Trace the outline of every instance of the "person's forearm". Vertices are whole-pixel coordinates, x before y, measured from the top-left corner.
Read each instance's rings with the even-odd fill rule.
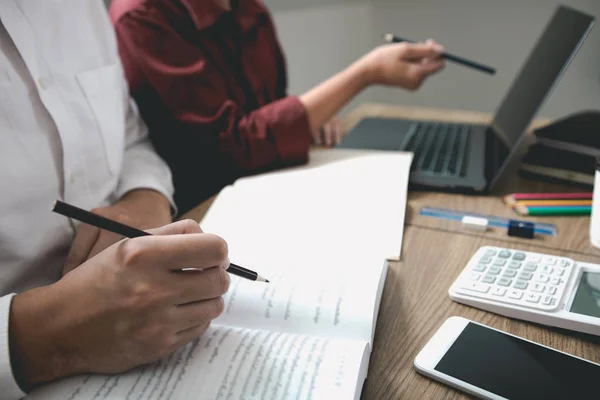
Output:
[[[329,120],[345,105],[370,84],[371,79],[369,72],[361,58],[344,70],[318,85],[299,97],[306,110],[312,130],[318,129]]]
[[[60,324],[62,307],[61,303],[62,295],[61,290],[54,290],[56,284],[30,290],[15,296],[12,302],[9,321],[9,339],[10,355],[13,373],[16,381],[23,390],[28,391],[38,384],[51,381],[83,371],[76,367],[64,342],[59,337],[56,325]]]
[[[169,200],[162,194],[157,191],[150,189],[136,189],[128,192],[119,200],[125,204],[131,203],[134,206],[136,211],[141,215],[146,214],[148,217],[148,221],[142,221],[150,224],[147,226],[137,227],[144,229],[157,227],[169,223],[171,220],[171,210]],[[162,221],[161,225],[156,225],[149,222]]]

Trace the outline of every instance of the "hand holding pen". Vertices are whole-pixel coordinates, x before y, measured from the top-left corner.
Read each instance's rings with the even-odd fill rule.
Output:
[[[496,73],[496,70],[493,68],[477,62],[461,57],[448,53],[444,52],[442,55],[445,59],[479,71],[493,75]],[[383,35],[384,40],[389,43],[398,43],[402,42],[411,43],[415,43],[414,41],[407,39],[399,37],[390,33],[386,33],[388,34]]]
[[[145,236],[118,242],[89,259],[54,283],[17,294],[11,304],[11,337],[16,339],[11,344],[11,356],[18,354],[18,360],[33,368],[23,372],[20,376],[38,379],[25,382],[30,385],[75,375],[94,373],[111,374],[123,372],[139,365],[147,364],[171,354],[177,349],[202,335],[213,320],[223,312],[225,305],[224,294],[229,290],[230,276],[226,271],[229,265],[227,245],[223,239],[211,234],[203,234],[198,224],[191,220],[183,220],[155,229]],[[41,364],[40,357],[47,357],[47,362]],[[195,270],[187,270],[191,265]]]
[[[374,49],[358,60],[355,66],[362,70],[366,77],[367,86],[375,84],[400,87],[410,90],[417,90],[428,77],[442,70],[444,66],[444,61],[442,57],[444,50],[443,46],[433,41],[429,41],[422,43],[413,43],[401,46],[380,46]]]
[[[19,361],[20,384],[27,386],[70,376],[90,373],[115,374],[164,358],[182,346],[200,337],[223,311],[225,306],[223,295],[229,290],[231,272],[252,280],[266,280],[254,272],[229,264],[227,243],[218,236],[204,233],[196,222],[187,219],[145,232],[61,202],[56,202],[53,211],[66,216],[133,239],[118,242],[95,255],[54,283],[17,294],[11,302],[11,356]],[[45,363],[40,363],[40,353],[46,356]],[[50,342],[39,338],[51,338]]]
[[[153,236],[149,233],[121,223],[57,200],[54,205],[52,211],[62,215],[114,233],[129,238],[133,238],[147,236]],[[256,272],[232,263],[224,268],[230,273],[243,278],[255,281],[264,282],[270,282]],[[196,233],[202,233],[198,225]],[[190,267],[194,267],[194,262],[190,261]]]

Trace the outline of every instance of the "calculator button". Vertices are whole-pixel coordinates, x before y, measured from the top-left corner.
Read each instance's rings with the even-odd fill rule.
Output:
[[[482,282],[486,283],[490,283],[490,284],[494,283],[496,278],[495,277],[490,275],[486,275],[482,280]]]
[[[537,264],[526,264],[523,269],[526,271],[533,272],[537,269]]]
[[[549,286],[547,290],[547,292],[551,295],[552,295],[556,294],[557,288],[554,286]]]
[[[556,285],[557,286],[562,284],[564,282],[561,279],[557,278],[552,278],[550,282],[552,285]]]
[[[549,276],[544,274],[540,274],[537,278],[536,280],[539,282],[546,283],[550,281],[550,277]]]
[[[552,267],[548,265],[544,265],[539,271],[545,274],[552,274],[554,270],[553,269]]]
[[[517,252],[513,255],[512,259],[517,261],[521,261],[525,260],[526,256],[524,253],[520,252]]]
[[[490,287],[489,285],[480,283],[478,282],[468,282],[470,283],[463,284],[460,288],[467,290],[482,293],[486,293],[489,291]]]
[[[523,292],[519,291],[513,289],[509,291],[508,296],[509,298],[518,300],[522,298],[523,294]]]
[[[522,272],[519,277],[519,279],[524,280],[530,280],[533,276],[534,275],[530,272]]]
[[[517,271],[508,269],[504,271],[503,276],[505,277],[512,278],[516,277],[517,273]]]
[[[492,256],[496,255],[497,252],[496,251],[492,249],[489,249],[485,251],[484,255],[487,256]]]
[[[536,266],[537,268],[538,263],[533,261],[529,261],[524,264],[527,266]]]
[[[556,304],[556,298],[551,296],[545,296],[543,299],[542,304],[546,305],[550,305],[552,306]]]
[[[479,264],[474,267],[473,266],[473,271],[479,272],[483,272],[488,267],[484,264]]]
[[[521,263],[516,261],[511,261],[508,265],[509,268],[514,269],[519,269],[521,267]]]
[[[491,293],[494,295],[499,296],[504,296],[506,293],[507,289],[502,287],[495,287],[492,291]]]
[[[483,257],[479,260],[479,263],[483,264],[487,264],[491,263],[491,259],[492,260],[490,257],[485,256]]]
[[[540,295],[532,293],[530,293],[525,296],[525,300],[528,302],[534,303],[538,303],[540,300]]]
[[[561,277],[564,276],[566,270],[564,269],[559,268],[554,271],[554,275]]]
[[[470,276],[470,280],[475,281],[479,280],[481,278],[481,274],[477,273],[472,273]]]
[[[532,291],[540,293],[543,293],[545,289],[545,285],[538,283],[534,283],[531,289]]]
[[[527,289],[529,283],[521,281],[517,281],[513,286],[515,289],[519,289],[523,290]]]
[[[499,252],[498,257],[503,258],[509,258],[511,256],[511,252],[506,250],[503,250]]]
[[[528,260],[532,262],[537,263],[541,260],[541,257],[538,255],[529,255],[528,258]]]
[[[502,266],[506,265],[506,260],[500,259],[496,259],[493,264],[495,266]]]
[[[502,269],[498,267],[493,267],[493,266],[488,269],[488,274],[494,275],[498,275],[501,271]]]
[[[505,278],[500,278],[497,283],[498,285],[503,286],[510,286],[513,280]]]
[[[550,265],[555,265],[556,263],[556,258],[551,256],[547,256],[549,257],[545,257],[542,259],[542,263]]]
[[[565,267],[566,268],[570,266],[571,264],[568,260],[564,259],[561,259],[559,264],[561,267]]]

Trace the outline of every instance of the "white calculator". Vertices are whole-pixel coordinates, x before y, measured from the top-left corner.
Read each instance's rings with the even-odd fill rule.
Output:
[[[510,249],[486,246],[479,249],[471,259],[449,290],[449,295],[454,301],[510,317],[600,336],[600,265],[575,262],[572,259]]]

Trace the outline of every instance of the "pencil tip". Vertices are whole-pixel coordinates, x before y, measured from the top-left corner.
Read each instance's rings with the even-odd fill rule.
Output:
[[[54,200],[52,206],[51,210],[53,211],[56,207],[57,203],[57,200]]]
[[[382,35],[383,39],[388,42],[391,42],[393,38],[393,35],[391,33],[387,33]]]
[[[518,204],[519,203],[515,202],[514,197],[511,195],[507,195],[502,198],[502,201],[506,204],[511,206],[514,205]]]
[[[528,208],[525,206],[517,204],[514,208],[517,213],[521,215],[528,215]]]
[[[260,275],[257,275],[256,281],[261,282],[269,283],[269,280]]]

